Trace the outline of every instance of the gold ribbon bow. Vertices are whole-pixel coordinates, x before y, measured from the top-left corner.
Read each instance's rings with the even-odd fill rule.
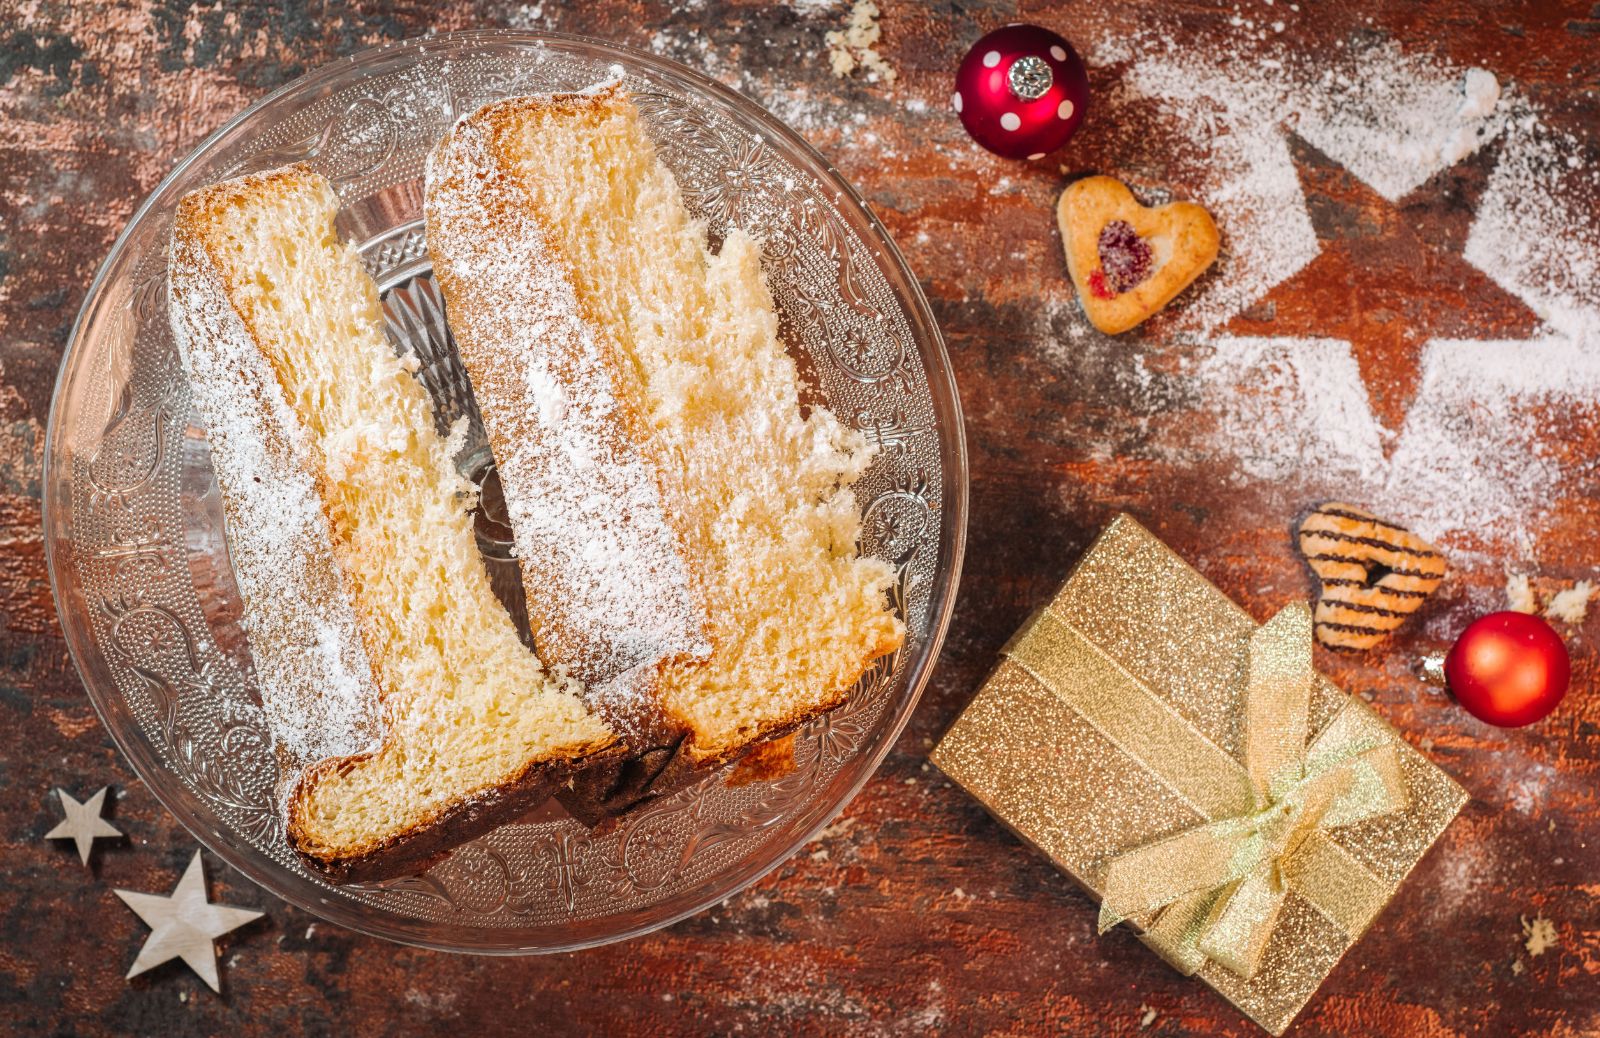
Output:
[[[1405,809],[1408,799],[1394,743],[1359,737],[1337,716],[1308,747],[1308,711],[1315,676],[1311,659],[1312,621],[1304,603],[1288,606],[1251,635],[1241,676],[1244,684],[1244,766],[1250,789],[1250,807],[1118,854],[1105,868],[1099,926],[1102,933],[1124,919],[1157,913],[1146,928],[1145,939],[1188,974],[1209,958],[1248,979],[1256,972],[1290,887],[1296,887],[1319,910],[1356,933],[1375,910],[1362,888],[1375,878],[1324,836],[1325,831]]]

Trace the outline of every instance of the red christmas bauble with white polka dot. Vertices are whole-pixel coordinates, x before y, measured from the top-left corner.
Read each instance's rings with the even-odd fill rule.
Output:
[[[1064,145],[1082,122],[1088,100],[1088,82],[1084,64],[1068,42],[1057,34],[1036,25],[1012,24],[988,33],[975,43],[958,68],[952,104],[971,138],[990,151],[1008,158],[1038,159]]]

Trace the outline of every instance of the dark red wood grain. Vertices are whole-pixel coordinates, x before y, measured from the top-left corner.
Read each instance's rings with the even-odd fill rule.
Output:
[[[1129,508],[1258,618],[1311,589],[1287,536],[1298,502],[1267,486],[1229,488],[1227,461],[1182,464],[1142,448],[1129,384],[1106,375],[1107,353],[1050,353],[1043,301],[1063,298],[1065,272],[1052,220],[1061,169],[1010,163],[977,153],[946,108],[955,63],[981,31],[1015,19],[1044,22],[1072,39],[1096,31],[1135,31],[1156,14],[1197,30],[1224,25],[1237,8],[1203,3],[918,4],[884,0],[882,51],[901,76],[892,88],[829,75],[822,35],[845,21],[844,5],[701,2],[307,2],[265,5],[138,0],[115,4],[0,0],[0,728],[0,1027],[19,1034],[297,1035],[434,1033],[1259,1035],[1258,1030],[1201,984],[1180,978],[1124,932],[1096,938],[1090,902],[926,763],[926,751],[972,695],[1009,634],[1061,579],[1091,536],[1117,509]],[[60,638],[44,568],[39,513],[41,450],[54,374],[91,276],[137,203],[200,138],[269,89],[320,63],[388,38],[487,25],[558,28],[658,51],[706,70],[786,115],[861,189],[894,235],[930,296],[947,338],[968,414],[973,507],[963,592],[940,666],[896,752],[835,826],[765,880],[713,911],[627,945],[542,959],[490,960],[422,952],[355,936],[282,905],[212,861],[214,895],[268,914],[222,943],[224,995],[217,998],[179,964],[123,980],[146,931],[110,889],[170,890],[196,844],[130,774],[95,717]],[[1472,802],[1301,1016],[1295,1036],[1571,1036],[1600,1034],[1600,713],[1593,620],[1573,634],[1575,693],[1549,722],[1510,733],[1483,726],[1409,676],[1408,661],[1439,644],[1413,632],[1369,657],[1318,656],[1324,671],[1373,705],[1471,792]],[[1398,2],[1339,5],[1302,1],[1283,35],[1308,50],[1372,32],[1515,81],[1557,128],[1583,135],[1600,123],[1600,10],[1585,3]],[[1358,276],[1375,258],[1338,234],[1339,220],[1395,220],[1380,198],[1307,156],[1306,187],[1334,207],[1316,277],[1279,287],[1275,333],[1362,335],[1364,365],[1403,364],[1373,403],[1391,422],[1408,404],[1420,330],[1365,337],[1337,292],[1308,288]],[[1440,333],[1526,334],[1529,316],[1458,262],[1402,282],[1399,306]],[[53,786],[84,795],[108,782],[120,792],[112,816],[129,840],[100,846],[92,873],[43,835],[58,819]],[[1576,495],[1536,546],[1544,575],[1570,580],[1593,575],[1596,503]],[[1066,160],[1116,172],[1120,137],[1091,122]],[[1463,611],[1501,578],[1491,565],[1455,577],[1432,609]],[[1463,206],[1396,233],[1460,244],[1471,209]],[[1600,433],[1562,427],[1563,458],[1580,468],[1600,457]],[[1524,951],[1521,917],[1553,919],[1560,943],[1538,958]],[[1118,343],[1160,365],[1176,356],[1157,325]],[[1164,415],[1170,433],[1204,416]]]

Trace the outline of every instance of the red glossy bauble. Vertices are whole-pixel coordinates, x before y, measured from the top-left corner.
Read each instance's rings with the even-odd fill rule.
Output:
[[[952,103],[969,135],[983,147],[1004,157],[1038,159],[1064,145],[1082,122],[1088,102],[1088,80],[1082,61],[1067,41],[1056,33],[1035,25],[1012,24],[988,33],[975,43],[958,68]]]
[[[1518,727],[1538,721],[1554,710],[1566,693],[1570,678],[1570,659],[1564,641],[1541,617],[1510,611],[1487,614],[1468,626],[1445,657],[1444,672],[1447,685],[1463,707],[1480,720],[1502,727]]]

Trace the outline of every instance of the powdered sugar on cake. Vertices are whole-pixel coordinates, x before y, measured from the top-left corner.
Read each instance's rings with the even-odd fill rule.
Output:
[[[641,683],[627,676],[667,658],[708,654],[703,614],[677,532],[670,525],[662,491],[644,445],[633,434],[619,358],[581,313],[574,285],[529,210],[521,189],[496,160],[486,110],[461,121],[429,159],[427,209],[430,251],[448,300],[459,351],[476,386],[500,381],[498,392],[479,392],[479,402],[494,448],[525,579],[543,584],[538,600],[559,602],[560,622],[532,622],[545,663],[566,668],[589,684],[589,698],[614,721],[625,723]]]
[[[260,693],[274,740],[296,765],[371,750],[381,736],[378,693],[350,600],[335,562],[329,528],[315,492],[301,430],[272,371],[228,299],[202,244],[185,235],[182,224],[174,235],[169,277],[169,297],[174,334],[191,382],[194,402],[203,420],[225,506],[231,565],[244,603],[243,622],[249,637]]]

